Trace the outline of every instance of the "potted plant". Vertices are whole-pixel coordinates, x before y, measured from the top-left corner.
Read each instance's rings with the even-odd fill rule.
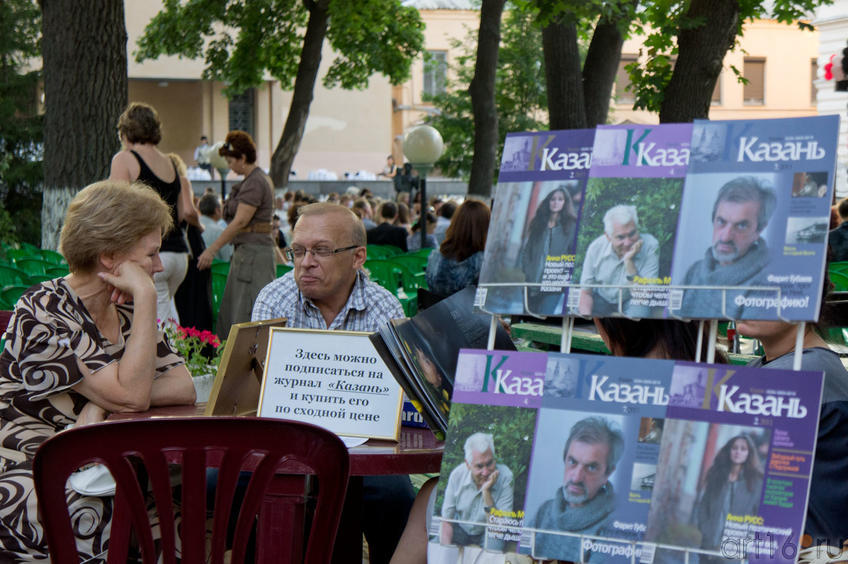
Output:
[[[183,327],[173,322],[165,325],[164,330],[168,340],[176,351],[185,359],[186,365],[193,379],[197,394],[197,402],[200,403],[208,400],[224,347],[224,342],[219,339],[217,335],[207,330],[199,330],[193,327]]]

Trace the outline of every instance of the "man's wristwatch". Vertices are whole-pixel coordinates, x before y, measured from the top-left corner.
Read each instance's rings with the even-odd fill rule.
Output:
[[[639,274],[637,273],[633,274],[626,274],[626,280],[629,282],[633,282],[634,278]]]

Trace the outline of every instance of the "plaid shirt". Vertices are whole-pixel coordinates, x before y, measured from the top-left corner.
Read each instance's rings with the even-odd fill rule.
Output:
[[[362,271],[358,271],[351,293],[345,305],[328,327],[320,311],[309,298],[303,296],[296,284],[292,270],[263,288],[255,301],[252,313],[252,321],[283,317],[287,318],[286,326],[290,327],[329,330],[344,330],[373,332],[392,319],[405,317],[402,307],[396,297],[376,283],[370,281]]]

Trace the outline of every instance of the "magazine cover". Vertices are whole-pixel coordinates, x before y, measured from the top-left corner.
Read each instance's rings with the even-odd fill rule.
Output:
[[[375,349],[400,385],[412,405],[420,414],[426,424],[437,437],[443,440],[447,425],[448,407],[433,399],[432,390],[426,390],[422,381],[412,376],[414,369],[408,360],[398,339],[395,327],[392,323],[388,323],[369,336]],[[405,323],[407,319],[399,321]]]
[[[717,318],[807,321],[817,321],[820,306],[834,178],[839,119],[834,115],[786,119],[733,121],[696,121],[693,128],[691,161],[684,191],[671,276],[674,287],[668,309],[668,314],[688,318]]]
[[[701,563],[729,560],[752,562],[795,562],[805,519],[823,378],[819,373],[588,355],[463,350],[460,355],[443,462],[430,534],[432,562],[456,562],[469,547],[527,555],[534,559],[582,562]]]
[[[462,350],[458,359],[454,394],[431,527],[431,562],[456,562],[454,553],[438,548],[476,546],[498,552],[515,552],[520,527],[523,523],[523,511],[531,450],[533,446],[537,409],[541,404],[546,368],[546,354],[509,351]]]
[[[565,289],[563,285],[572,282],[577,227],[581,213],[585,185],[591,163],[592,146],[595,130],[576,130],[507,134],[504,146],[502,164],[496,189],[480,280],[477,306],[491,312],[516,314],[563,315]]]
[[[687,551],[700,553],[702,560],[744,559],[750,562],[795,562],[806,513],[824,375],[818,373],[687,363],[678,363],[675,367],[645,539],[660,546],[655,555],[658,562],[683,562]]]
[[[668,286],[681,198],[690,155],[691,124],[631,125],[597,127],[593,151],[593,159],[584,199],[584,211],[579,228],[575,277],[581,285],[568,291],[569,312],[587,316],[623,315],[632,318],[661,317],[668,302]]]
[[[459,353],[462,348],[483,349],[487,346],[491,315],[473,312],[473,303],[476,291],[476,287],[468,287],[424,310],[412,318],[392,321],[370,336],[377,350],[416,408],[420,410],[425,420],[434,432],[445,432]],[[515,348],[506,330],[499,323],[496,327],[495,347],[502,351]]]

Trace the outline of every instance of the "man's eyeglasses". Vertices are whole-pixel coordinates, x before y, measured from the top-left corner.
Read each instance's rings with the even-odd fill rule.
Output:
[[[286,256],[290,261],[299,260],[303,258],[308,251],[315,257],[327,258],[328,257],[343,252],[355,249],[360,247],[360,245],[352,245],[347,247],[334,249],[328,246],[317,246],[310,249],[298,245],[294,245],[284,251]]]

